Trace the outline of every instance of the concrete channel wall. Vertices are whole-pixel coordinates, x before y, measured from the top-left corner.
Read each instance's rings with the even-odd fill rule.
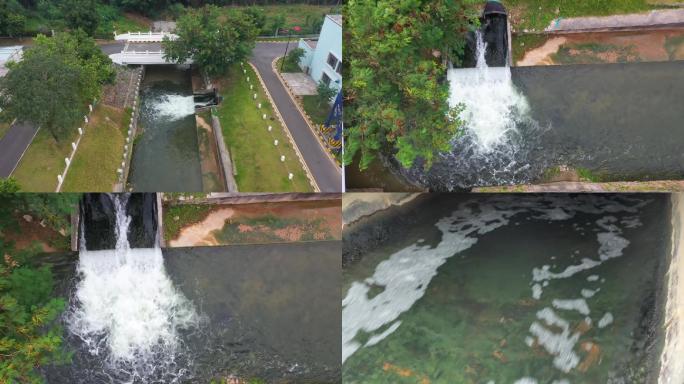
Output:
[[[123,158],[120,169],[119,179],[115,187],[115,192],[120,192],[125,191],[130,168],[130,166],[135,138],[137,134],[140,105],[140,86],[145,74],[145,67],[141,66],[138,70],[139,71],[134,89],[134,95],[132,103],[132,114],[127,133],[126,142],[124,149]]]

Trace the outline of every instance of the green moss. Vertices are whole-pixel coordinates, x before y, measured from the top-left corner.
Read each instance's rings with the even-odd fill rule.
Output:
[[[604,16],[618,14],[635,13],[662,7],[656,5],[650,4],[648,0],[577,0],[573,1],[561,0],[508,0],[505,3],[508,8],[515,8],[519,11],[519,15],[515,20],[523,20],[517,22],[515,27],[519,30],[526,29],[544,30],[553,20],[559,17],[565,18],[587,16]]]
[[[585,168],[576,168],[576,171],[579,176],[580,180],[580,181],[599,182],[603,181],[604,177],[596,173],[595,172]]]
[[[163,218],[164,232],[164,238],[168,241],[174,239],[179,235],[182,228],[189,225],[202,221],[211,211],[213,207],[209,205],[191,204],[180,204],[176,205],[164,206]]]
[[[512,43],[513,63],[516,63],[524,58],[524,55],[529,51],[537,48],[541,46],[545,43],[548,38],[548,36],[541,34],[515,34],[512,38]]]

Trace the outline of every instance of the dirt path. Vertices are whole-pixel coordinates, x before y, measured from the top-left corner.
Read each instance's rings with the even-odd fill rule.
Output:
[[[531,50],[525,53],[523,59],[516,62],[517,66],[526,66],[549,65],[554,65],[552,58],[551,60],[551,55],[557,52],[561,46],[567,42],[567,37],[553,37],[548,40],[540,47]]]

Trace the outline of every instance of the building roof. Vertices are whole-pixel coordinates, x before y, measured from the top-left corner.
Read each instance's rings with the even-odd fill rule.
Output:
[[[342,26],[342,15],[340,14],[337,14],[333,15],[325,15],[333,21],[340,26]]]

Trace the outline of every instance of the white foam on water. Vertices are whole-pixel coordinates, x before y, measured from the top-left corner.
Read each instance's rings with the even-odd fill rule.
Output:
[[[463,106],[463,110],[459,113],[459,118],[465,122],[466,134],[472,135],[481,152],[486,153],[493,151],[496,147],[506,142],[508,133],[516,132],[516,116],[526,115],[529,111],[529,106],[526,99],[515,87],[511,79],[510,67],[488,67],[485,58],[486,45],[481,34],[478,30],[477,34],[477,68],[468,68],[448,69],[447,78],[450,84],[450,95],[448,101],[451,108]]]
[[[154,373],[161,366],[172,365],[180,344],[179,331],[197,326],[199,318],[192,305],[173,285],[165,270],[161,248],[130,248],[127,237],[127,232],[130,219],[125,212],[125,200],[116,199],[114,204],[117,212],[116,249],[91,251],[82,249],[79,254],[78,272],[80,276],[67,317],[68,328],[71,333],[78,336],[92,355],[103,356],[109,367],[120,372],[125,371],[128,377],[141,378]]]
[[[592,298],[600,289],[595,290],[587,289],[582,289],[581,291],[581,295],[585,298]]]
[[[612,324],[614,319],[612,314],[609,312],[607,312],[598,322],[598,324],[597,324],[599,328],[604,328],[609,325]]]
[[[587,303],[585,299],[581,298],[582,299],[555,299],[551,302],[554,308],[565,310],[573,310],[578,312],[584,315],[590,315],[590,310]]]
[[[517,380],[516,380],[514,384],[536,384],[538,383],[536,379],[529,377],[524,377]]]
[[[599,280],[599,276],[597,275],[591,275],[587,277],[587,281],[592,282],[598,281]]]
[[[442,218],[435,224],[442,235],[441,241],[433,246],[415,243],[392,254],[376,266],[372,276],[352,283],[342,302],[342,363],[360,349],[376,345],[401,327],[399,317],[423,297],[431,280],[437,273],[437,269],[451,257],[473,246],[478,241],[477,237],[508,224],[511,217],[522,212],[533,212],[539,215],[534,219],[566,220],[574,216],[576,212],[599,214],[603,212],[635,212],[649,201],[635,201],[624,197],[625,205],[609,199],[579,196],[570,200],[552,196],[538,196],[512,201],[506,197],[500,199],[492,198],[486,203],[465,202],[449,216]],[[573,355],[569,353],[579,337],[571,334],[569,324],[550,310],[538,314],[549,325],[556,322],[564,326],[565,332],[557,336],[536,321],[530,331],[544,347],[554,352],[556,365],[564,369],[572,369],[574,362]],[[557,273],[552,272],[549,265],[533,271],[533,281],[543,284],[532,288],[536,292],[540,292],[550,279],[569,277],[580,271],[600,265],[602,261],[586,259],[582,265],[573,270]],[[371,297],[370,290],[381,286],[383,291]],[[360,333],[369,338],[364,344],[356,338]],[[581,312],[587,312],[588,306],[580,308]],[[556,208],[563,204],[563,213]]]
[[[153,105],[154,111],[157,116],[171,120],[177,120],[195,114],[195,108],[193,96],[188,96],[176,95],[170,94],[172,95],[162,95],[159,100],[155,100]]]

